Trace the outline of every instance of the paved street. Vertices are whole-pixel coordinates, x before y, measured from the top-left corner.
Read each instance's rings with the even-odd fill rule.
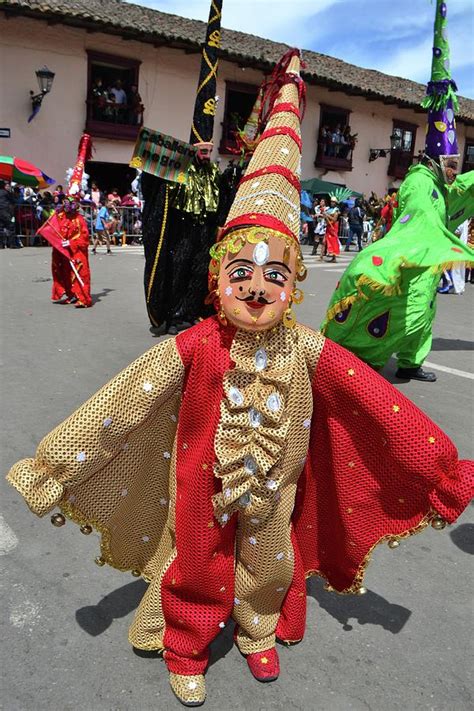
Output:
[[[232,626],[228,626],[213,646],[212,662],[207,675],[207,711],[228,711],[245,708],[255,711],[350,711],[464,711],[473,708],[469,646],[472,635],[472,566],[474,519],[471,507],[453,527],[440,533],[431,529],[403,543],[398,550],[377,549],[365,580],[369,593],[359,598],[324,592],[321,581],[309,581],[307,633],[301,645],[280,649],[282,672],[278,682],[264,686],[251,678],[244,659],[232,645]],[[152,654],[135,654],[127,643],[127,630],[146,585],[127,574],[93,564],[99,548],[96,536],[82,536],[75,524],[53,529],[48,517],[37,520],[2,476],[0,522],[2,677],[0,707],[6,711],[35,711],[42,709],[94,711],[145,711],[182,708],[170,692],[164,662]],[[32,455],[39,439],[123,367],[157,341],[149,334],[142,289],[143,257],[141,248],[115,249],[113,256],[91,256],[93,309],[81,310],[50,303],[50,250],[45,248],[0,251],[2,378],[2,470],[5,474],[17,459]],[[467,285],[465,296],[440,296],[433,349],[428,359],[439,376],[436,384],[410,382],[397,385],[453,437],[463,457],[473,457],[473,383],[472,334],[474,307],[474,286]],[[296,309],[300,321],[318,327],[331,292],[350,256],[345,255],[334,265],[309,257],[304,303]],[[386,368],[387,378],[392,379],[394,362]]]

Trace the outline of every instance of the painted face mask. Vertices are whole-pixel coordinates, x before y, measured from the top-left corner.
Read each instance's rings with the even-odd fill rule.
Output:
[[[65,213],[69,214],[73,214],[77,212],[79,206],[78,202],[74,199],[69,198],[65,198],[63,204],[63,208]]]
[[[282,322],[290,328],[296,321],[291,307],[293,303],[301,303],[303,296],[301,290],[295,287],[295,282],[304,278],[306,270],[302,262],[299,246],[290,244],[288,240],[273,234],[265,235],[257,230],[254,234],[242,235],[215,246],[210,271],[211,298],[214,302],[221,321],[249,331],[263,331],[271,328]]]

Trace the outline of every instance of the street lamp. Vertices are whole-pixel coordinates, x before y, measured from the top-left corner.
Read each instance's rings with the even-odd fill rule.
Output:
[[[55,73],[51,71],[45,66],[43,68],[35,71],[40,91],[40,93],[36,94],[30,89],[30,96],[32,104],[32,113],[28,120],[29,123],[39,111],[44,97],[51,91],[52,86],[55,75]]]
[[[398,133],[393,133],[390,137],[390,148],[385,148],[369,149],[369,162],[373,161],[380,157],[385,157],[392,151],[401,149],[402,145],[402,136]]]

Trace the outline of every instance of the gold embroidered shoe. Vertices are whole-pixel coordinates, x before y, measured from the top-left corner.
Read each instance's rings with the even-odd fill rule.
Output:
[[[169,677],[170,684],[173,692],[179,701],[184,705],[190,707],[194,707],[201,706],[204,702],[206,697],[205,680],[204,675],[181,675],[170,672]]]

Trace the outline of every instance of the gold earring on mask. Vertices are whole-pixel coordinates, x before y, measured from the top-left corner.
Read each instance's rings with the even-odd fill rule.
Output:
[[[285,328],[293,328],[296,324],[296,319],[294,314],[291,308],[291,306],[289,306],[283,313],[282,321]]]
[[[304,294],[302,290],[298,288],[294,288],[291,294],[291,301],[292,301],[296,304],[301,304],[304,298]]]

